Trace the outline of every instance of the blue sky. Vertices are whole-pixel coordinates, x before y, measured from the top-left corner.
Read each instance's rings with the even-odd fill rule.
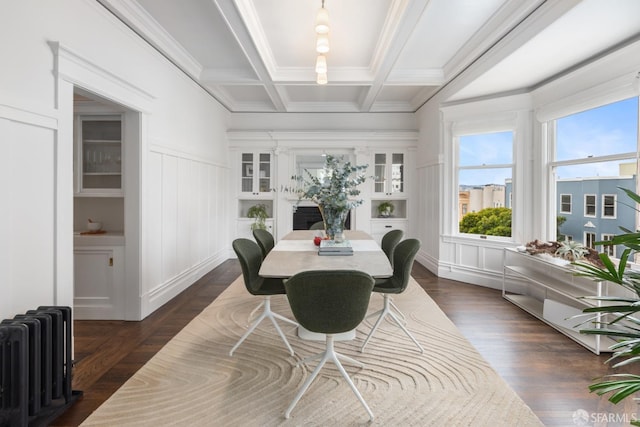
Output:
[[[638,115],[638,97],[614,103],[559,119],[557,123],[557,160],[583,159],[592,156],[596,157],[605,155],[632,152],[636,153],[637,147]],[[620,161],[615,162],[595,163],[586,165],[565,167],[558,171],[559,178],[606,176],[617,176]]]
[[[512,164],[513,160],[513,153],[512,132],[504,132],[461,136],[459,139],[459,166],[496,165]],[[459,177],[459,185],[505,184],[505,179],[511,178],[511,168],[491,168],[489,169],[481,169],[461,170]]]
[[[637,148],[638,116],[638,97],[607,105],[563,118],[557,120],[557,160],[581,159],[619,153],[636,152]],[[472,165],[512,164],[512,132],[507,132],[464,136],[460,137],[459,161],[461,166]],[[557,172],[559,178],[606,176],[617,176],[620,161],[561,167]],[[492,168],[477,170],[460,170],[459,185],[504,184],[506,178],[510,178],[511,169]]]

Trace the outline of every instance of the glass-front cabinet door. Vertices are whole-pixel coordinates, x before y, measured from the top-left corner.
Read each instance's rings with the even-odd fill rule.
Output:
[[[401,152],[378,152],[374,154],[374,191],[375,195],[394,196],[404,195],[405,190],[405,154]]]
[[[79,142],[77,162],[79,195],[96,196],[122,195],[122,121],[120,116],[80,116],[78,123],[78,138]]]
[[[241,180],[241,193],[246,196],[264,196],[270,193],[272,188],[272,157],[271,153],[259,152],[243,152],[241,155],[241,168],[240,172]]]

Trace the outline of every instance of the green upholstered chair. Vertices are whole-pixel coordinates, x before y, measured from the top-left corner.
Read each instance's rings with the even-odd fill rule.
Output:
[[[253,235],[262,252],[263,258],[272,250],[275,245],[274,237],[268,230],[262,229],[253,229]]]
[[[385,317],[390,316],[395,322],[415,344],[422,354],[425,350],[402,323],[398,316],[392,309],[390,298],[390,294],[399,294],[405,291],[409,282],[412,266],[416,255],[420,247],[420,241],[416,239],[406,239],[397,245],[394,252],[394,270],[393,275],[389,278],[376,280],[373,291],[378,292],[383,294],[384,298],[383,308],[377,312],[372,314],[372,316],[378,316],[378,318],[363,344],[360,351],[363,351],[371,338]]]
[[[322,221],[320,221],[313,224],[309,227],[309,230],[323,230],[325,229],[324,222]]]
[[[282,279],[278,279],[264,278],[258,275],[259,270],[262,262],[262,254],[260,249],[256,243],[248,239],[240,238],[233,241],[233,248],[238,257],[242,270],[245,287],[250,294],[264,297],[262,306],[263,310],[260,315],[230,351],[230,356],[239,346],[266,317],[270,320],[293,356],[294,352],[281,329],[276,321],[278,319],[297,326],[297,323],[283,316],[271,311],[270,296],[286,293]]]
[[[404,232],[398,229],[396,229],[388,232],[382,237],[381,242],[381,248],[386,255],[392,267],[394,262],[393,257],[394,252],[397,245],[402,239]],[[401,317],[404,322],[405,316],[394,303],[392,299],[389,299],[389,304],[396,310],[397,314]]]
[[[393,267],[393,254],[395,249],[397,245],[402,239],[403,235],[403,231],[398,229],[387,232],[382,238],[381,243],[381,247],[384,253],[385,253],[391,264]]]
[[[364,407],[373,421],[373,414],[343,367],[339,359],[350,362],[360,367],[364,367],[363,363],[334,351],[334,334],[350,331],[356,328],[363,320],[367,310],[374,282],[371,276],[363,272],[351,270],[330,271],[326,270],[300,272],[284,282],[288,298],[293,314],[301,326],[312,332],[326,334],[326,347],[324,352],[306,359],[320,359],[319,363],[301,387],[285,413],[285,417],[289,418],[291,412],[295,406],[327,361],[332,361],[336,366]]]

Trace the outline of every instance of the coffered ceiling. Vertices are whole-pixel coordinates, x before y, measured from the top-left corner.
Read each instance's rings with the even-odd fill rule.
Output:
[[[452,100],[527,90],[621,44],[640,38],[640,0],[324,0],[330,23],[330,50],[327,55],[329,84],[316,84],[314,21],[322,0],[98,0],[187,74],[232,112],[414,112],[443,87],[455,87],[448,98]]]

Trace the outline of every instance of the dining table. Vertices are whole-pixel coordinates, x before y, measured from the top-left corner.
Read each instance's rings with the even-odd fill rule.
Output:
[[[258,274],[263,277],[276,278],[288,278],[302,271],[317,270],[357,270],[365,272],[375,278],[384,278],[392,276],[393,270],[388,258],[379,245],[368,233],[358,230],[345,230],[345,237],[353,249],[353,254],[340,256],[322,256],[318,254],[318,249],[313,240],[318,234],[318,230],[294,230],[279,240],[263,261]]]
[[[353,249],[353,253],[349,255],[325,256],[319,255],[319,248],[314,243],[314,238],[319,235],[317,230],[295,230],[282,237],[263,260],[259,273],[260,276],[270,278],[288,278],[300,272],[314,270],[356,270],[365,272],[375,278],[385,278],[393,275],[393,269],[388,258],[379,245],[368,233],[358,230],[345,230],[345,238]],[[324,334],[317,334],[298,326],[298,334],[301,338],[311,340],[324,340]],[[346,340],[355,338],[355,330],[336,336],[336,340]]]

